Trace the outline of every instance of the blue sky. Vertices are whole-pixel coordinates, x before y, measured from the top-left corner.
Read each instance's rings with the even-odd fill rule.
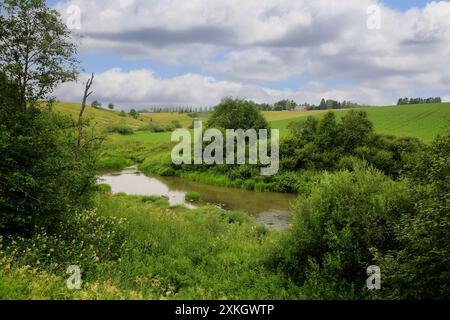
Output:
[[[103,82],[96,92],[98,99],[112,101],[130,109],[131,105],[144,107],[158,105],[209,105],[217,103],[225,96],[237,96],[263,102],[273,102],[279,99],[289,98],[301,102],[318,103],[322,97],[380,105],[394,103],[399,96],[435,96],[450,97],[442,83],[450,78],[450,65],[443,55],[450,48],[441,45],[449,40],[450,1],[435,2],[420,0],[383,1],[380,7],[380,28],[370,29],[365,23],[370,18],[366,10],[374,0],[315,1],[309,0],[268,0],[263,3],[255,0],[203,1],[193,4],[183,0],[149,2],[141,0],[72,0],[64,1],[48,0],[48,4],[62,12],[64,20],[71,18],[67,11],[71,4],[80,9],[81,28],[74,33],[80,45],[79,60],[86,73],[95,72]],[[61,100],[76,100],[79,84],[65,85],[56,93]],[[119,91],[125,86],[135,93],[132,97]]]

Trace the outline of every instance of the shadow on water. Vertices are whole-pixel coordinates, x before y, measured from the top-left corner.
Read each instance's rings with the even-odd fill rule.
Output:
[[[227,210],[237,210],[246,212],[255,219],[257,223],[263,224],[276,229],[284,229],[290,225],[291,219],[290,207],[295,201],[298,195],[292,194],[274,193],[266,192],[262,193],[238,189],[212,186],[187,180],[182,178],[174,177],[150,177],[145,175],[138,171],[136,167],[131,167],[117,174],[106,175],[99,178],[99,182],[110,185],[114,194],[121,193],[125,193],[129,195],[143,195],[164,196],[168,197],[170,205],[184,205],[189,208],[196,208],[191,204],[185,201],[185,196],[187,192],[199,192],[202,196],[202,204],[212,204]]]

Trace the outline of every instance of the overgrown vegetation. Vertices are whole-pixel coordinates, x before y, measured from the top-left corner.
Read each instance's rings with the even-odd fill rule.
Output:
[[[174,166],[170,160],[169,131],[188,125],[203,113],[187,115],[139,114],[134,108],[126,118],[108,111],[109,119],[120,118],[119,124],[105,121],[101,129],[109,138],[100,149],[101,138],[82,117],[94,75],[86,85],[81,114],[77,120],[42,107],[42,101],[52,107],[50,93],[57,84],[76,78],[75,46],[71,43],[70,34],[58,15],[40,0],[5,0],[0,5],[0,273],[0,299],[379,299],[448,299],[450,291],[450,132],[437,137],[431,145],[414,138],[402,138],[377,134],[364,111],[351,111],[338,117],[333,113],[327,113],[320,119],[312,117],[290,124],[288,136],[281,143],[281,171],[274,177],[259,176],[259,166]],[[96,185],[96,174],[103,170],[120,170],[137,162],[143,171],[165,176],[175,175],[202,182],[259,191],[297,192],[301,194],[295,207],[293,226],[284,232],[272,231],[253,222],[246,213],[222,210],[216,207],[203,207],[192,210],[179,206],[171,206],[165,197],[113,195],[109,185]],[[207,126],[222,129],[269,129],[269,125],[255,103],[237,99],[224,99],[209,119]],[[382,274],[382,290],[370,293],[366,288],[367,268],[370,264],[380,266]],[[67,267],[71,265],[79,265],[83,273],[83,288],[77,292],[66,288]],[[202,201],[199,193],[187,193],[186,200],[194,202]],[[293,108],[293,101],[284,100],[277,105],[282,108]],[[29,24],[40,26],[31,32],[28,28]],[[93,115],[106,111],[86,110]],[[91,105],[98,109],[101,103],[94,101]],[[26,68],[28,63],[35,64],[35,69]],[[150,124],[141,126],[148,119]]]

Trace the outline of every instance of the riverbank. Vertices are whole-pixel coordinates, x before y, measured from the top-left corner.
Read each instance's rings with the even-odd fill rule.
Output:
[[[150,176],[145,175],[134,166],[121,171],[104,175],[98,179],[98,183],[110,185],[110,189],[113,194],[121,194],[163,197],[167,198],[171,206],[183,205],[189,208],[194,209],[200,206],[210,205],[227,210],[235,210],[245,212],[252,218],[255,223],[262,224],[268,227],[280,230],[288,228],[292,221],[291,206],[297,201],[298,195],[294,194],[266,192],[258,192],[222,187],[213,186],[178,177],[172,177]],[[198,198],[194,201],[188,201],[185,197],[191,193],[198,194]]]
[[[180,206],[172,207],[164,198],[118,195],[112,196],[100,192],[95,199],[98,216],[126,219],[124,247],[117,259],[106,262],[96,262],[94,258],[88,260],[89,266],[81,265],[83,285],[81,290],[68,290],[66,286],[67,275],[64,267],[57,272],[44,265],[30,267],[20,260],[8,261],[0,249],[1,260],[0,265],[0,299],[214,299],[294,299],[305,298],[300,289],[282,275],[265,267],[264,260],[267,256],[268,247],[282,235],[278,232],[256,226],[245,214],[208,207],[191,210]]]

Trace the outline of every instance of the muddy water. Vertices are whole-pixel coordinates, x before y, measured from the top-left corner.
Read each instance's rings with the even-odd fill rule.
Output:
[[[131,195],[144,195],[163,196],[168,197],[170,205],[184,205],[190,208],[196,208],[192,204],[185,202],[185,196],[187,192],[199,192],[202,196],[202,204],[212,204],[228,210],[234,210],[245,211],[259,223],[263,224],[276,229],[284,229],[290,225],[291,219],[290,207],[295,201],[298,195],[277,193],[262,193],[243,190],[239,189],[218,187],[199,183],[176,177],[149,177],[139,172],[134,166],[119,173],[107,175],[100,177],[99,182],[109,184],[114,194],[119,193],[125,193]]]

